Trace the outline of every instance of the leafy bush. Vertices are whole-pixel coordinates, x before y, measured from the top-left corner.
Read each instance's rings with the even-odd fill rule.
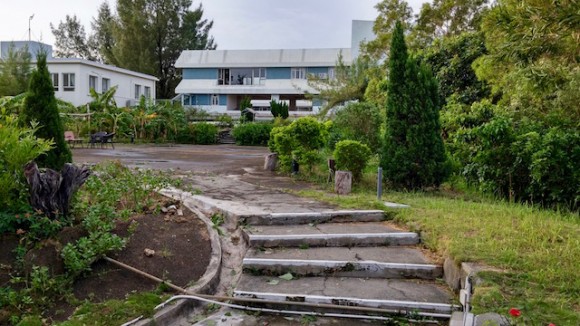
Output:
[[[273,125],[272,123],[266,123],[252,122],[250,123],[240,124],[236,126],[233,130],[233,135],[237,145],[267,145]]]
[[[344,140],[337,143],[333,154],[336,161],[336,169],[351,171],[355,180],[359,180],[365,167],[367,164],[371,156],[371,151],[368,146],[357,141],[349,140]]]
[[[215,125],[208,123],[203,122],[201,123],[195,123],[193,133],[194,134],[193,138],[195,144],[205,145],[210,144],[215,144],[217,140],[218,129]]]
[[[444,130],[448,133],[447,146],[458,167],[458,172],[481,191],[495,194],[499,197],[549,206],[563,205],[576,211],[580,205],[580,191],[577,185],[580,184],[580,133],[576,128],[556,127],[547,127],[536,121],[514,118],[504,107],[493,105],[487,100],[468,106],[453,104],[447,106],[448,111],[444,115]]]
[[[380,140],[382,119],[378,107],[368,103],[351,103],[337,111],[333,121],[333,126],[329,143],[330,147],[334,148],[335,143],[341,140],[355,140],[365,144],[370,148],[373,153],[377,153],[380,148],[381,138]]]
[[[304,117],[293,121],[290,125],[286,126],[274,127],[270,134],[270,138],[268,145],[271,151],[278,154],[280,161],[280,165],[283,170],[289,171],[293,158],[300,164],[311,168],[319,158],[318,151],[323,147],[326,141],[330,124],[319,123],[314,117]]]
[[[0,108],[0,148],[0,207],[5,207],[12,210],[20,210],[24,207],[28,207],[26,185],[23,176],[23,166],[28,162],[47,152],[51,148],[52,142],[47,140],[36,138],[34,135],[38,128],[25,128],[18,126],[18,122],[15,116],[6,115],[5,110]]]

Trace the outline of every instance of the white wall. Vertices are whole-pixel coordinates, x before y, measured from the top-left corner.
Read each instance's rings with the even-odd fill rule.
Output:
[[[144,86],[150,87],[151,93],[151,98],[155,99],[155,81],[137,76],[130,75],[120,72],[106,69],[76,62],[74,63],[48,62],[48,69],[50,73],[59,73],[59,90],[55,92],[56,97],[72,103],[76,106],[80,106],[92,101],[89,91],[89,76],[97,76],[96,92],[102,93],[102,79],[107,77],[110,81],[110,87],[119,85],[115,95],[115,99],[117,106],[122,107],[126,106],[129,100],[133,104],[139,100],[135,98],[135,85],[141,85],[141,94],[144,95]],[[75,91],[63,91],[63,80],[62,73],[75,73]]]

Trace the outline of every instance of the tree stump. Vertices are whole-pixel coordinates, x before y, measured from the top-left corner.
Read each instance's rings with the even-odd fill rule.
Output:
[[[264,170],[269,171],[274,171],[276,168],[278,161],[278,154],[276,153],[270,153],[265,156]]]
[[[60,173],[52,169],[48,169],[44,172],[40,171],[36,163],[32,161],[26,164],[24,170],[24,174],[30,188],[30,203],[33,208],[42,212],[50,218],[54,218],[59,215],[67,216],[69,211],[70,201],[73,195],[84,183],[91,173],[88,167],[78,167],[69,163],[65,164]]]
[[[350,193],[351,192],[352,184],[352,173],[349,171],[336,171],[335,174],[335,192],[339,194],[340,195],[346,195]]]

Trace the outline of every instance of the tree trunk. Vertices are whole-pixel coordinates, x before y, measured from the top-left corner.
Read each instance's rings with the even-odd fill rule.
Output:
[[[84,183],[91,173],[88,167],[78,167],[69,163],[65,164],[60,173],[48,168],[45,172],[40,172],[36,163],[32,161],[27,163],[24,169],[24,173],[30,188],[30,203],[33,208],[41,211],[50,218],[56,218],[58,215],[67,216],[69,212],[70,201],[73,195]]]

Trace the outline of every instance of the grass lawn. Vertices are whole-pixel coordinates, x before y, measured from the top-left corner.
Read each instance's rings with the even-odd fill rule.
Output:
[[[485,283],[475,288],[474,303],[474,313],[495,312],[508,316],[508,310],[513,307],[520,309],[522,313],[517,322],[518,325],[580,325],[580,218],[578,214],[561,213],[515,204],[479,198],[475,199],[455,198],[445,193],[410,193],[390,192],[383,195],[383,200],[409,204],[412,208],[398,211],[394,220],[416,231],[420,231],[426,246],[441,255],[450,255],[457,262],[480,262],[506,271],[502,273],[487,272],[480,274]],[[301,195],[337,204],[346,208],[385,208],[373,193],[355,193],[348,196],[342,196],[316,191],[301,191]]]

